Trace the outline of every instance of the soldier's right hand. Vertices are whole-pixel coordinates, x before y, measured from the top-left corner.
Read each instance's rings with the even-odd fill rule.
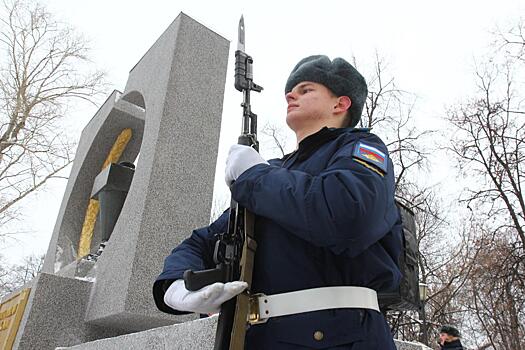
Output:
[[[164,294],[164,303],[176,310],[182,311],[186,311],[204,314],[211,314],[219,312],[221,304],[239,294],[247,288],[248,284],[242,281],[236,281],[224,283],[218,282],[204,287],[197,291],[190,291],[185,288],[183,279],[174,281]]]
[[[231,146],[228,154],[226,162],[225,175],[225,180],[228,187],[232,185],[233,181],[237,180],[238,177],[247,170],[256,165],[261,164],[269,164],[254,148],[243,145],[235,144]]]

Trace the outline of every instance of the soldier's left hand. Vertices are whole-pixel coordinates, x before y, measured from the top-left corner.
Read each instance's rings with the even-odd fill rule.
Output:
[[[256,150],[251,147],[243,145],[236,144],[236,145],[231,146],[226,162],[225,177],[226,184],[229,186],[243,173],[250,168],[256,165],[261,164],[270,164],[265,160],[264,160]]]

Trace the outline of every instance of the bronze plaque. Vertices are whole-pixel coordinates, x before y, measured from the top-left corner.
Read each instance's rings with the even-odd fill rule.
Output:
[[[0,349],[11,350],[21,321],[30,292],[30,287],[15,294],[10,298],[0,304]]]

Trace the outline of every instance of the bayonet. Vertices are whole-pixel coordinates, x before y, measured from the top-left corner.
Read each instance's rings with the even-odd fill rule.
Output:
[[[245,36],[244,23],[244,19],[242,15],[239,21],[238,30],[238,42],[237,49],[238,51],[245,52]]]

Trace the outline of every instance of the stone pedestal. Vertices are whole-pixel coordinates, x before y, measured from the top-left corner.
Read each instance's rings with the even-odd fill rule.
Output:
[[[57,348],[57,350],[119,350],[123,349],[132,350],[212,350],[214,346],[215,331],[217,323],[218,317],[211,317],[181,324],[157,328],[142,332],[117,337],[109,339],[104,339],[71,347]],[[395,342],[398,350],[432,350],[422,344],[407,342],[396,341]]]
[[[18,331],[19,335],[15,341],[14,348],[19,350],[52,349],[58,346],[73,345],[96,339],[111,337],[122,334],[121,331],[89,325],[84,321],[86,308],[89,298],[92,282],[42,273],[32,282],[31,291],[24,315]]]

